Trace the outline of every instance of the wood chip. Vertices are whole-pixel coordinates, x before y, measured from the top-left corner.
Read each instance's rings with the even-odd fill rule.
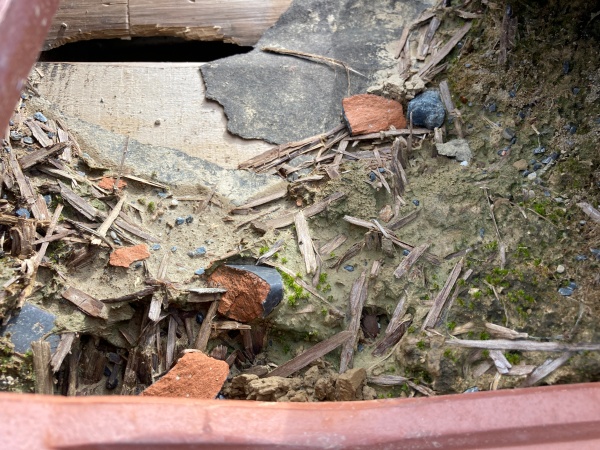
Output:
[[[308,350],[272,371],[266,377],[276,376],[287,377],[307,366],[312,362],[330,352],[346,342],[352,337],[352,333],[349,331],[343,331],[338,333],[330,338],[315,345]]]
[[[406,274],[410,269],[425,252],[429,248],[431,244],[427,243],[421,245],[417,247],[407,255],[393,273],[396,278],[400,278]]]
[[[221,321],[214,321],[212,324],[212,329],[215,330],[251,330],[251,325],[245,324],[232,320],[223,320]]]
[[[212,327],[213,320],[216,315],[218,307],[218,301],[214,301],[210,306],[205,318],[202,323],[195,342],[194,348],[201,351],[206,352],[206,350]]]
[[[25,125],[29,127],[34,137],[40,144],[44,148],[52,145],[53,143],[52,139],[48,138],[47,134],[42,129],[37,122],[30,120],[25,121]]]
[[[70,287],[62,293],[62,297],[69,301],[79,308],[83,312],[93,317],[107,319],[108,317],[108,309],[105,304],[84,292],[74,287]]]
[[[347,236],[343,234],[339,234],[326,243],[321,246],[319,250],[319,254],[323,256],[329,256],[340,246],[347,240]]]
[[[490,358],[492,359],[495,365],[498,372],[499,373],[504,375],[508,373],[512,366],[508,361],[504,355],[501,350],[490,350],[489,353]]]
[[[261,255],[260,256],[257,260],[255,264],[255,265],[259,265],[264,263],[267,260],[277,253],[282,248],[284,244],[284,239],[280,239],[274,243],[268,250],[268,251]]]
[[[443,310],[451,290],[461,272],[464,260],[462,258],[455,266],[448,277],[444,286],[434,300],[433,305],[428,314],[422,326],[422,330],[424,331],[429,328],[435,328],[436,325]]]
[[[433,17],[428,26],[425,33],[422,43],[420,41],[417,53],[418,57],[425,58],[430,51],[431,47],[431,43],[435,34],[441,23],[441,20],[436,17]]]
[[[310,235],[310,231],[304,214],[301,212],[295,215],[295,225],[297,236],[297,240],[300,251],[305,261],[306,273],[309,274],[315,273],[318,269],[317,257],[312,239]]]
[[[35,390],[36,394],[53,395],[54,392],[50,362],[51,362],[51,353],[50,344],[45,341],[35,341],[31,343],[33,355],[33,370],[35,377]]]
[[[331,268],[335,268],[336,271],[345,263],[361,252],[365,245],[365,241],[363,240],[352,245],[334,264],[329,267]]]
[[[408,315],[397,323],[389,323],[384,336],[376,346],[372,353],[373,356],[382,356],[388,349],[397,344],[404,335],[412,323],[412,315]]]
[[[576,204],[578,205],[576,206],[580,207],[583,212],[587,215],[595,222],[600,223],[600,211],[599,211],[587,202],[581,202]]]
[[[11,151],[8,157],[9,167],[19,187],[21,195],[29,206],[34,217],[39,220],[49,220],[51,216],[44,199],[41,195],[36,193],[28,177],[24,176],[20,165],[15,156],[15,152]]]
[[[426,79],[431,72],[452,50],[456,45],[466,34],[470,29],[473,23],[469,22],[459,30],[453,36],[441,49],[426,61],[419,71],[418,74],[421,79]]]
[[[76,335],[72,332],[71,332],[61,334],[61,338],[56,350],[54,354],[51,359],[52,372],[55,373],[59,371],[62,364],[65,358],[70,352]]]
[[[192,288],[187,291],[191,293],[188,297],[187,302],[190,303],[208,302],[211,301],[220,300],[222,295],[228,290],[220,288]]]
[[[486,322],[485,325],[486,328],[490,333],[493,336],[500,339],[526,339],[529,337],[527,333],[523,333],[498,325]]]
[[[271,194],[249,202],[243,205],[236,207],[229,212],[236,215],[236,211],[244,210],[248,210],[283,198],[287,196],[287,189],[281,189]]]
[[[379,376],[371,376],[366,379],[369,384],[374,384],[384,386],[396,386],[405,384],[408,380],[408,378],[402,376],[394,375],[383,375]]]
[[[99,300],[104,304],[118,303],[129,302],[134,301],[138,301],[148,297],[154,294],[159,288],[159,286],[149,286],[136,292],[118,297]]]
[[[596,343],[577,343],[573,344],[560,342],[539,342],[519,340],[506,340],[502,339],[494,340],[465,340],[453,339],[446,342],[448,346],[467,348],[478,348],[492,350],[506,350],[529,351],[562,352],[589,351],[600,351],[600,344]]]
[[[567,351],[559,357],[555,359],[549,359],[535,369],[531,373],[522,383],[519,387],[528,387],[533,386],[541,381],[556,370],[566,363],[575,354]]]
[[[369,283],[366,269],[353,284],[350,294],[349,303],[349,315],[350,319],[348,329],[351,334],[351,338],[346,341],[342,348],[339,373],[344,373],[353,366],[353,361],[354,349],[359,333],[362,311],[367,298],[368,284]]]

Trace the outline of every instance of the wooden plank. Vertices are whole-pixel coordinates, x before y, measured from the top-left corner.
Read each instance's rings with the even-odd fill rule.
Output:
[[[428,328],[434,328],[437,322],[452,288],[461,272],[464,260],[462,259],[456,264],[448,277],[444,286],[440,291],[434,300],[433,305],[428,314],[422,326],[422,330],[426,330]]]
[[[35,341],[31,343],[33,354],[33,369],[35,377],[35,392],[38,394],[53,395],[53,387],[52,374],[50,366],[51,356],[50,344],[45,341]]]
[[[326,210],[329,205],[340,200],[345,197],[346,194],[341,192],[335,192],[322,200],[313,204],[313,205],[307,207],[302,210],[306,219],[318,214]],[[265,221],[261,224],[267,229],[274,228],[282,228],[293,224],[296,216],[297,212],[292,212],[277,218]]]
[[[69,42],[91,39],[121,38],[129,36],[128,15],[128,0],[113,0],[109,1],[87,0],[79,0],[75,1],[61,1],[57,12],[52,23],[44,45],[44,50],[54,48]]]
[[[67,290],[62,293],[62,297],[74,304],[76,306],[85,313],[91,316],[104,319],[108,319],[108,308],[103,303],[79,289],[70,286]]]
[[[301,212],[295,215],[295,225],[298,241],[299,250],[305,260],[306,273],[309,274],[315,273],[318,269],[317,257],[312,239],[310,235],[309,227],[304,214]]]
[[[52,354],[51,362],[52,372],[56,373],[60,368],[66,356],[70,353],[72,345],[75,339],[75,333],[71,332],[61,334],[61,339],[53,356]]]
[[[53,144],[53,142],[42,129],[37,122],[30,120],[25,121],[25,125],[29,127],[31,131],[33,136],[39,143],[43,148],[48,147]]]
[[[313,361],[321,357],[330,352],[349,340],[352,336],[351,331],[342,331],[328,339],[317,344],[301,354],[267,374],[266,377],[276,376],[287,377],[298,371],[305,367]]]
[[[367,293],[369,280],[366,269],[353,284],[350,294],[349,305],[349,312],[350,320],[347,331],[351,333],[350,339],[346,340],[342,348],[339,373],[343,373],[352,368],[352,364],[354,349],[358,336],[362,311],[367,298]]]

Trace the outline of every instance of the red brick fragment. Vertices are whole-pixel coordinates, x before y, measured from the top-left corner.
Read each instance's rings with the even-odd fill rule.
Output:
[[[353,136],[372,133],[389,130],[391,126],[400,129],[406,128],[407,124],[404,114],[402,106],[399,102],[372,94],[360,94],[342,100],[344,116],[347,123]]]
[[[116,179],[111,177],[103,177],[99,183],[97,184],[100,188],[108,190],[112,190],[114,186]],[[126,182],[120,179],[117,186],[119,190],[124,188],[127,184]]]
[[[212,358],[199,351],[186,353],[177,362],[169,372],[158,381],[146,389],[141,395],[145,396],[176,397],[203,399],[214,399],[221,389],[229,373],[229,367],[226,362]]]
[[[135,246],[129,247],[120,248],[112,252],[110,255],[109,263],[113,266],[124,267],[129,267],[131,263],[142,260],[146,259],[150,256],[150,252],[145,244],[140,244]]]
[[[220,314],[235,320],[246,323],[263,316],[264,311],[263,304],[269,293],[270,289],[270,285],[264,280],[258,276],[250,272],[226,266],[221,266],[210,276],[209,281],[212,285],[219,286],[228,290],[221,298],[218,310]]]

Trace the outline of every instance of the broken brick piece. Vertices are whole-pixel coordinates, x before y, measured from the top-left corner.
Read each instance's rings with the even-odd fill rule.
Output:
[[[103,177],[99,183],[97,184],[100,188],[108,190],[112,190],[114,187],[116,179],[111,177]],[[119,190],[124,188],[127,184],[126,182],[120,179],[117,187]]]
[[[218,310],[220,314],[241,322],[246,323],[258,318],[267,316],[283,298],[283,286],[281,276],[276,270],[268,267],[235,265],[229,266],[225,265],[220,267],[211,274],[208,282],[213,286],[217,286],[228,290],[221,297]]]
[[[369,94],[362,94],[342,99],[343,114],[352,136],[373,133],[389,130],[392,126],[397,129],[401,129],[406,128],[407,123],[404,114],[402,106],[399,102],[375,95]]]
[[[173,397],[179,397],[201,399],[214,399],[221,389],[228,376],[229,370],[229,366],[226,362],[212,358],[199,351],[185,353],[177,362],[169,372],[158,381],[146,389],[141,395],[146,396]]]
[[[126,247],[120,248],[111,253],[109,261],[110,265],[114,266],[123,267],[129,267],[130,264],[136,261],[143,260],[150,256],[150,252],[145,244],[141,244],[134,246],[130,247]]]

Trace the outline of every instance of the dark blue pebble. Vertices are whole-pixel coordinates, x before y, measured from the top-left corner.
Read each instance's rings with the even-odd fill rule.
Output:
[[[359,344],[357,347],[358,352],[362,352],[364,350],[364,346],[363,344]]]
[[[517,141],[517,137],[515,136],[513,136],[510,141],[511,145],[514,145]]]
[[[533,170],[536,171],[542,168],[544,166],[541,163],[537,162],[533,165]]]
[[[136,262],[133,267],[135,268],[133,269],[138,269],[142,267],[143,263],[141,262]]]
[[[177,225],[183,225],[185,222],[185,218],[181,217],[177,217],[179,218],[176,218],[175,223]]]
[[[161,249],[161,245],[159,244],[156,244],[152,245],[151,249],[155,251],[156,251]]]
[[[53,132],[48,132],[47,135],[50,138],[54,138],[56,134]]]
[[[558,291],[559,294],[565,296],[569,296],[573,294],[573,289],[572,289],[568,287],[561,287]]]
[[[578,261],[583,261],[587,260],[587,256],[583,255],[579,254],[581,255],[576,255],[575,260]]]
[[[509,92],[509,96],[512,98],[516,97],[516,91],[514,90],[510,90]]]
[[[412,201],[412,202],[415,206],[419,206],[420,204],[419,200],[415,199],[413,200]]]
[[[194,252],[196,256],[201,256],[206,254],[206,248],[204,247],[198,247],[200,248],[196,248]]]
[[[49,120],[40,112],[35,112],[33,116],[35,120],[37,120],[43,123],[45,123]]]
[[[543,165],[544,164],[548,164],[552,162],[558,158],[558,154],[557,153],[553,153],[541,161]]]
[[[51,195],[44,195],[44,199],[46,204],[49,205],[51,204],[52,200],[52,199]]]
[[[527,170],[525,170],[522,172],[522,176],[524,177],[527,177],[531,172]]]
[[[30,145],[34,143],[33,139],[31,137],[27,136],[23,138],[23,143]]]
[[[186,223],[189,224],[193,223],[193,216],[190,215],[186,217],[185,220]]]
[[[369,174],[369,178],[371,182],[374,182],[376,179],[376,175],[372,170]]]
[[[562,68],[563,70],[563,74],[567,75],[571,70],[571,68],[570,61],[564,61],[563,64]]]
[[[464,393],[468,393],[479,392],[479,388],[476,386],[472,387],[471,387],[465,390]]]
[[[204,314],[201,312],[199,312],[196,316],[196,321],[198,324],[202,324],[204,320]]]
[[[488,105],[488,108],[487,108],[490,113],[496,112],[497,108],[497,105],[494,103],[492,103]]]
[[[116,238],[114,239],[113,240],[116,245],[122,246],[123,245],[121,240],[119,238]]]
[[[21,96],[22,99],[24,100],[28,99],[28,95],[26,93],[22,93]]]
[[[579,94],[580,90],[581,89],[577,87],[573,87],[572,89],[572,93],[575,95]]]
[[[545,153],[546,149],[545,147],[536,147],[534,150],[534,154],[540,154]]]
[[[519,118],[524,119],[525,119],[526,115],[523,111],[519,111],[518,116]]]
[[[574,290],[578,288],[578,286],[575,282],[571,281],[568,286],[570,288]]]
[[[194,273],[196,274],[194,275],[199,275],[199,276],[204,274],[205,273],[205,269],[204,268],[201,268],[197,269]]]
[[[578,128],[577,125],[573,124],[570,124],[568,130],[570,134],[575,134]]]
[[[168,193],[163,192],[159,192],[157,193],[158,197],[162,198],[166,198],[168,195]]]
[[[596,259],[599,259],[600,261],[600,249],[598,249],[590,248],[591,253],[594,255],[595,255]]]
[[[344,265],[344,269],[350,272],[353,272],[354,270],[354,266],[350,265],[346,265],[345,267]]]
[[[408,256],[410,253],[410,251],[406,249],[404,249],[402,253],[403,253],[404,256]]]
[[[380,173],[384,173],[385,171],[385,169],[383,168],[378,168],[378,170]]]
[[[14,126],[14,121],[13,120],[9,120],[9,126]]]
[[[28,219],[31,217],[31,213],[26,209],[24,208],[20,208],[16,210],[15,214],[19,217],[25,218]]]
[[[480,228],[479,231],[479,235],[482,239],[483,238],[485,234],[485,230],[484,228]]]
[[[108,366],[105,366],[104,369],[104,376],[109,377],[110,377],[111,373],[111,371]]]
[[[178,251],[177,250],[177,248],[178,247],[175,246],[171,247],[171,251],[174,252]]]

